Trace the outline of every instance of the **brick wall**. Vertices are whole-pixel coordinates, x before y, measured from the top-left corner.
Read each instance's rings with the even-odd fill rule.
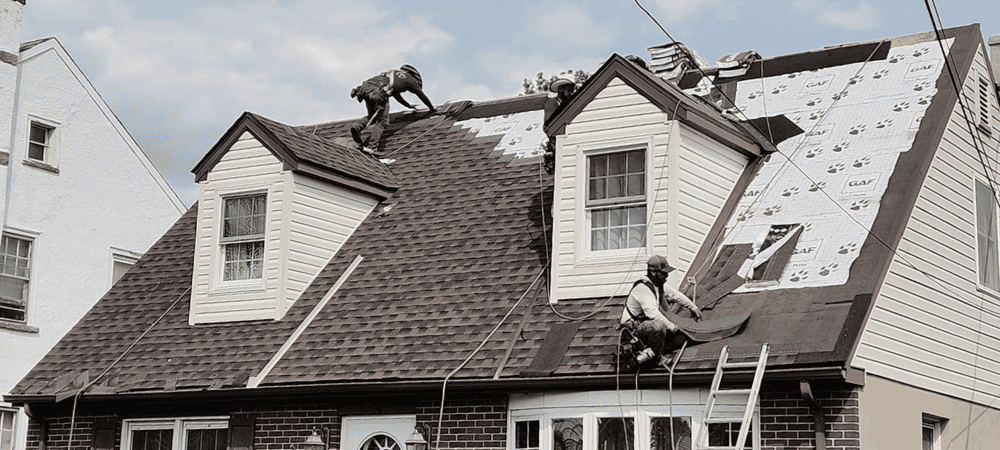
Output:
[[[797,381],[787,383],[765,384],[761,390],[760,406],[761,420],[761,450],[772,450],[815,449],[814,417],[808,404],[802,397]],[[819,402],[823,409],[825,420],[826,444],[828,450],[860,450],[859,399],[859,388],[841,383],[831,383],[811,382],[813,397]]]
[[[432,425],[435,441],[431,443],[435,449],[458,448],[473,448],[487,450],[502,450],[506,449],[507,407],[507,395],[468,395],[457,398],[446,398],[443,419],[441,423],[440,446],[437,446],[438,422],[440,411],[440,399],[418,403],[417,424],[426,423]]]

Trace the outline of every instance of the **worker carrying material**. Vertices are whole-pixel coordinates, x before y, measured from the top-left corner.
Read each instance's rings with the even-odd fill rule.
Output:
[[[675,270],[662,255],[654,255],[647,261],[647,274],[635,282],[627,298],[619,323],[628,328],[647,346],[657,355],[661,355],[684,342],[688,338],[677,325],[666,317],[660,309],[661,305],[668,310],[677,303],[691,311],[696,321],[702,319],[702,314],[696,304],[681,292],[665,283],[670,272]]]
[[[389,124],[389,97],[393,98],[402,105],[412,109],[417,109],[400,96],[404,92],[413,92],[433,113],[435,109],[428,97],[422,92],[422,79],[418,70],[409,64],[405,64],[398,69],[391,69],[373,77],[351,90],[350,96],[360,102],[365,101],[368,116],[355,122],[351,125],[350,131],[353,139],[370,153],[378,150],[382,134]],[[367,139],[362,140],[361,131],[374,123],[374,125]]]

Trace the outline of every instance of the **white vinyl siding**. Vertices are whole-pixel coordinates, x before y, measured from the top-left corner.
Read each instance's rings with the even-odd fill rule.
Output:
[[[645,260],[653,253],[666,256],[673,265],[686,270],[746,165],[746,157],[674,121],[646,98],[619,79],[614,79],[566,127],[565,134],[557,138],[553,223],[553,255],[552,268],[554,276],[552,299],[592,298],[624,293],[632,282],[645,271]],[[596,252],[590,250],[590,230],[586,219],[587,157],[610,148],[645,148],[647,226],[645,246],[623,250]],[[676,286],[682,278],[676,275],[668,281]]]
[[[1000,295],[980,282],[976,202],[976,183],[988,178],[974,147],[969,125],[956,102],[942,141],[924,181],[914,208],[868,322],[853,363],[872,374],[961,399],[994,405],[1000,398]],[[980,74],[988,74],[984,54],[980,48],[964,87],[966,100],[976,98]],[[992,169],[989,178],[1000,181],[997,141],[982,133],[986,141],[978,143]],[[995,116],[998,112],[994,98],[989,112]],[[966,102],[972,113],[976,112],[976,102]],[[971,116],[973,133],[977,127]]]
[[[244,133],[209,173],[207,181],[203,182],[199,205],[198,230],[190,323],[194,324],[267,319],[277,320],[282,317],[378,203],[376,198],[349,189],[285,170],[278,158],[248,133]],[[220,209],[226,199],[248,195],[265,195],[267,200],[264,236],[263,273],[259,279],[225,281],[222,277],[224,254],[219,238],[223,221]]]

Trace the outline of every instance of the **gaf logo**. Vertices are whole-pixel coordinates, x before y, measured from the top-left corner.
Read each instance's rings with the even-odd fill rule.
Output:
[[[933,75],[936,71],[939,64],[939,61],[922,61],[913,63],[909,66],[905,76],[905,78],[909,78]]]
[[[855,193],[873,191],[880,178],[881,173],[870,173],[866,174],[860,174],[849,176],[842,193]]]
[[[815,129],[806,133],[806,139],[810,139],[816,141],[828,139],[832,132],[834,125],[830,125],[822,126]]]
[[[813,78],[806,80],[800,92],[801,93],[813,93],[827,90],[832,84],[835,75],[828,75],[826,76]]]
[[[750,197],[754,197],[761,194],[763,190],[747,190],[743,195],[744,198]]]
[[[819,240],[803,241],[799,241],[796,246],[790,259],[790,261],[806,261],[815,259],[821,247],[823,240]]]

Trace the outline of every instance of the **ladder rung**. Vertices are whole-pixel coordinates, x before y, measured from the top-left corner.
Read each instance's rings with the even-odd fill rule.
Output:
[[[724,369],[728,369],[749,368],[756,368],[759,362],[753,361],[749,362],[745,362],[727,363],[721,366]]]
[[[720,389],[715,392],[717,396],[718,395],[748,395],[751,393],[751,389]]]
[[[712,424],[719,423],[725,423],[742,424],[742,417],[735,417],[733,418],[709,418],[703,419],[704,423]]]

